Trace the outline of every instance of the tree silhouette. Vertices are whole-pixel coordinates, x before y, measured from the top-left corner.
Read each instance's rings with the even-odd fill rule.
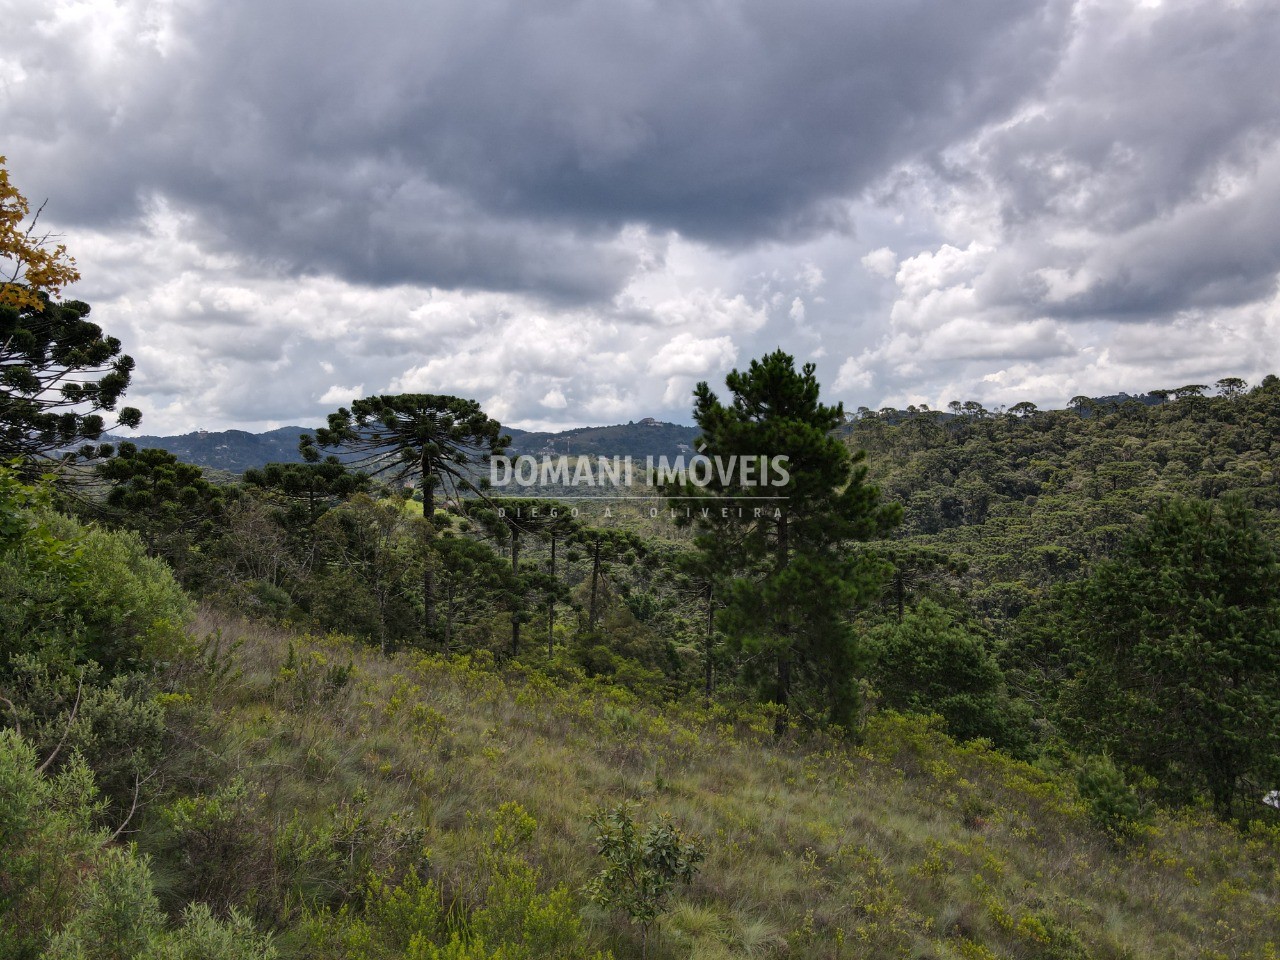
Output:
[[[481,479],[475,468],[490,456],[501,455],[510,438],[502,435],[499,423],[485,415],[478,402],[453,396],[421,394],[377,395],[356,401],[350,409],[343,408],[328,417],[328,426],[300,438],[300,451],[309,463],[321,461],[320,447],[342,450],[351,454],[345,464],[373,476],[404,483],[416,479],[422,492],[424,517],[423,536],[430,538],[435,508],[435,489],[441,485],[455,498],[461,490],[478,488]],[[425,563],[423,576],[424,636],[435,631],[435,594],[432,563]]]

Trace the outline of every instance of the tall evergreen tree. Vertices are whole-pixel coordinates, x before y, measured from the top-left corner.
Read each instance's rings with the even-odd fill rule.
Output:
[[[404,482],[416,479],[422,492],[424,517],[429,522],[422,527],[424,537],[430,537],[435,508],[435,490],[443,485],[449,493],[476,486],[476,467],[490,456],[501,454],[510,438],[502,435],[499,423],[485,415],[477,401],[442,395],[406,394],[367,397],[328,416],[328,426],[300,439],[300,450],[308,463],[321,461],[320,448],[338,448],[351,454],[346,465],[369,475]],[[435,624],[434,566],[429,562],[424,565],[422,592],[424,611],[424,633],[433,633]]]
[[[80,301],[57,299],[64,287],[80,279],[74,263],[63,245],[51,243],[49,234],[38,232],[39,211],[32,217],[27,199],[10,183],[4,157],[0,155],[0,460],[21,459],[24,471],[33,472],[39,463],[62,459],[61,451],[98,441],[109,426],[103,413],[115,413],[116,425],[136,427],[142,416],[135,408],[115,408],[130,382],[134,361],[122,353],[120,340],[104,335],[102,329],[87,319],[91,307]],[[81,452],[90,457],[103,451],[85,445]]]
[[[299,519],[307,526],[313,525],[322,512],[357,493],[369,489],[368,477],[361,473],[349,470],[336,456],[329,455],[322,460],[303,464],[270,462],[259,468],[252,468],[244,472],[244,481],[249,486],[263,490],[271,497],[280,499],[299,510],[288,511],[290,521]]]
[[[833,722],[849,723],[856,703],[854,677],[860,653],[848,619],[850,608],[877,595],[885,572],[883,562],[850,548],[851,543],[881,535],[901,519],[900,507],[882,503],[877,489],[866,482],[866,468],[834,432],[844,419],[843,405],[824,406],[812,363],[797,371],[793,357],[779,350],[726,377],[732,400],[723,404],[704,381],[695,390],[694,417],[702,432],[699,449],[713,462],[710,484],[702,488],[713,509],[691,511],[698,530],[696,541],[713,569],[734,570],[721,591],[725,606],[718,619],[728,640],[758,664],[770,664],[766,698],[780,707],[804,712],[819,704]],[[789,477],[774,469],[771,478],[782,485],[759,486],[761,457],[784,468]],[[699,495],[688,483],[681,490],[686,497]],[[744,457],[756,465],[743,470]],[[674,502],[683,510],[688,501]],[[780,712],[779,729],[786,723]]]

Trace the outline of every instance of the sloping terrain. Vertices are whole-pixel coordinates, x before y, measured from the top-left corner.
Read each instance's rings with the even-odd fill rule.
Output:
[[[486,658],[449,660],[409,652],[388,660],[340,638],[300,637],[204,611],[198,628],[217,639],[207,656],[208,673],[191,679],[188,722],[208,764],[209,785],[243,777],[251,800],[241,814],[281,848],[281,834],[358,807],[369,825],[414,825],[427,852],[422,870],[440,885],[445,901],[480,905],[475,875],[496,810],[514,801],[535,821],[526,853],[546,885],[563,884],[581,908],[581,888],[598,867],[586,824],[592,808],[632,799],[643,814],[666,812],[702,841],[707,857],[695,882],[648,947],[652,957],[1275,958],[1280,935],[1280,835],[1273,826],[1242,834],[1203,815],[1159,813],[1133,838],[1118,840],[1093,824],[1072,787],[1037,769],[977,746],[957,747],[922,720],[884,714],[872,719],[860,744],[796,731],[776,742],[766,713],[693,703],[648,707],[623,691],[572,677],[497,669]],[[626,924],[586,909],[590,937],[620,957],[640,956],[639,939]],[[279,946],[321,956],[286,931]]]

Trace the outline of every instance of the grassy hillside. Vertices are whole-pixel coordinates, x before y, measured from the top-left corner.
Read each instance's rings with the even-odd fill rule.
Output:
[[[639,937],[624,923],[585,906],[579,889],[597,868],[586,823],[593,806],[634,798],[645,813],[663,811],[701,839],[708,856],[693,887],[667,919],[649,953],[653,957],[1275,958],[1280,937],[1280,831],[1259,825],[1245,834],[1198,813],[1156,813],[1136,837],[1120,841],[1094,824],[1071,784],[979,746],[956,747],[923,721],[885,713],[872,719],[860,744],[843,743],[797,730],[775,743],[769,717],[750,708],[642,705],[625,692],[570,676],[555,679],[486,661],[407,654],[388,660],[340,638],[301,637],[204,611],[197,627],[219,639],[203,670],[188,676],[174,719],[203,771],[186,787],[216,798],[229,782],[243,782],[234,828],[218,840],[224,863],[206,880],[224,902],[255,905],[261,922],[283,929],[278,945],[287,956],[384,956],[349,948],[359,913],[316,913],[342,902],[342,863],[284,855],[324,836],[352,862],[401,874],[411,863],[438,884],[444,904],[476,910],[484,905],[486,851],[499,807],[516,801],[536,823],[521,849],[548,889],[559,883],[586,919],[589,940],[621,957],[639,956]],[[209,894],[178,868],[168,882],[189,895]],[[171,845],[158,860],[178,863]]]

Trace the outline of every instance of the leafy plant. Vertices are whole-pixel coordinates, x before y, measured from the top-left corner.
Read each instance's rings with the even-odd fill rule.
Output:
[[[606,861],[606,866],[587,886],[586,892],[591,900],[603,907],[623,911],[641,930],[643,956],[647,956],[648,940],[652,929],[667,910],[677,889],[692,882],[706,854],[695,842],[685,837],[669,816],[660,815],[642,830],[633,818],[631,805],[625,803],[613,809],[599,809],[591,817],[598,855]]]

